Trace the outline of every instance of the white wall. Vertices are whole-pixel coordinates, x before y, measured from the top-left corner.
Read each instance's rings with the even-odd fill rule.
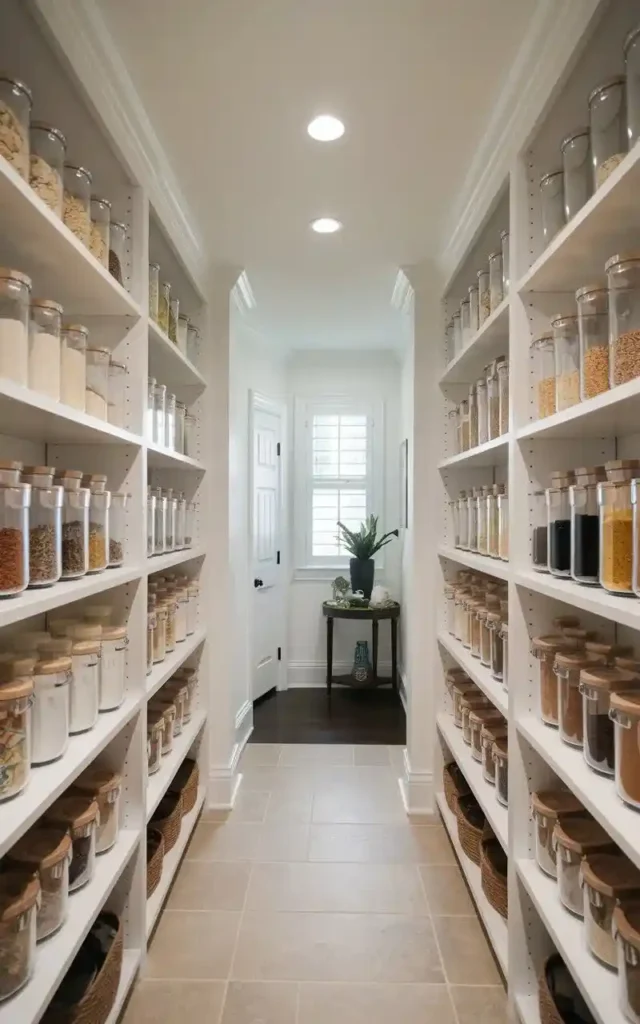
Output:
[[[413,310],[411,316],[407,315],[407,336],[400,374],[400,431],[401,439],[407,439],[409,448],[408,473],[408,528],[402,530],[400,535],[401,545],[400,573],[401,577],[401,591],[406,599],[411,592],[411,574],[413,563],[413,477],[414,455],[414,345]],[[399,670],[406,693],[410,686],[410,674],[408,670],[409,616],[404,614],[400,621],[400,643]]]
[[[294,353],[288,364],[287,388],[290,429],[289,433],[290,453],[294,452],[294,410],[297,399],[315,400],[329,397],[348,396],[384,405],[384,432],[382,456],[384,460],[384,495],[379,511],[381,525],[386,532],[399,526],[399,462],[401,433],[400,396],[400,362],[397,354],[390,352],[324,352]],[[321,605],[331,595],[330,582],[338,572],[321,570],[314,571],[309,578],[297,579],[293,539],[291,535],[291,579],[289,590],[288,643],[288,685],[324,685],[326,660],[326,634]],[[360,639],[370,640],[370,626],[363,627],[353,623],[341,622],[335,626],[334,645],[334,664],[336,672],[352,665],[355,642]],[[389,588],[393,595],[401,599],[401,543],[395,540],[384,549],[384,569],[376,571],[376,580]],[[380,628],[380,668],[386,672],[390,663],[389,627],[384,624]],[[294,522],[293,494],[295,490],[294,469],[290,474],[290,523]]]

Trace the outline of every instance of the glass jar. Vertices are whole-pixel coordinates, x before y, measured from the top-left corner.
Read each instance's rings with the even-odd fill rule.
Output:
[[[107,477],[102,474],[87,474],[82,477],[82,486],[90,489],[89,557],[88,573],[95,573],[103,571],[107,568],[109,559],[109,539],[111,492],[106,489]]]
[[[491,785],[496,785],[496,765],[493,756],[493,746],[497,739],[504,739],[507,735],[507,731],[503,719],[502,724],[488,725],[484,725],[481,731],[480,741],[481,745],[483,773],[483,777],[486,782]]]
[[[560,790],[533,792],[531,802],[531,812],[535,834],[535,854],[538,865],[543,872],[553,878],[557,878],[557,865],[556,850],[553,840],[553,832],[557,822],[585,814],[584,808],[571,792]]]
[[[469,747],[471,744],[471,722],[470,717],[472,712],[479,710],[492,710],[492,703],[481,693],[470,693],[462,698],[460,702],[463,740]]]
[[[467,498],[468,526],[469,550],[478,553],[478,500],[482,493],[482,488],[473,488],[470,494]]]
[[[630,150],[640,137],[640,26],[635,26],[628,34],[624,42],[623,48],[625,57],[626,75],[627,131],[628,146]]]
[[[187,358],[195,365],[197,365],[199,356],[200,335],[198,330],[194,324],[190,323],[188,327],[187,340]]]
[[[108,270],[109,264],[110,232],[111,212],[111,204],[108,200],[91,195],[90,206],[90,214],[91,220],[89,248],[94,257]]]
[[[150,319],[159,325],[159,277],[160,265],[157,263],[149,263],[148,291],[148,312]]]
[[[559,471],[551,474],[551,487],[546,489],[546,496],[548,527],[548,571],[556,576],[569,577],[571,572],[571,521],[569,497],[570,486],[575,483],[575,477],[572,471]]]
[[[565,219],[568,223],[584,205],[591,196],[593,189],[593,176],[591,162],[590,131],[589,127],[581,127],[570,134],[564,139],[561,145],[564,180],[564,204]]]
[[[465,602],[467,597],[470,596],[470,591],[463,587],[458,586],[455,591],[454,598],[454,634],[456,639],[462,642],[463,635],[468,635],[468,618],[466,615]]]
[[[495,766],[495,776],[496,798],[499,803],[504,806],[508,806],[508,736],[499,737],[492,746],[492,755]]]
[[[632,591],[633,539],[631,495],[631,479],[640,475],[640,459],[614,461],[604,464],[608,482],[602,482],[597,485],[600,523],[600,585],[608,591],[615,594],[630,595]]]
[[[455,635],[454,622],[454,608],[455,584],[446,583],[443,588],[445,603],[444,625],[447,631],[451,635]]]
[[[154,630],[153,643],[153,663],[156,664],[165,660],[166,654],[166,633],[167,611],[163,604],[156,603],[155,611],[156,617],[156,626]]]
[[[125,402],[127,369],[125,364],[110,359],[108,366],[108,410],[107,417],[110,424],[121,428],[125,428]]]
[[[504,297],[503,292],[503,276],[502,251],[500,250],[489,254],[489,271],[490,303],[491,313],[495,312],[502,302]]]
[[[191,458],[197,458],[197,452],[196,429],[197,424],[196,417],[190,413],[186,413],[185,417],[184,432],[184,454]]]
[[[160,384],[154,385],[154,418],[153,443],[159,445],[164,445],[165,441],[165,414],[166,392],[166,385]]]
[[[599,546],[600,534],[597,493],[597,483],[606,479],[604,466],[578,468],[575,472],[575,483],[569,487],[569,499],[571,514],[570,534],[571,538],[571,576],[575,581],[584,584],[599,585]]]
[[[469,603],[469,626],[470,648],[472,657],[480,659],[480,621],[478,617],[479,613],[486,614],[486,608],[480,599]]]
[[[453,543],[455,547],[459,547],[459,534],[457,510],[457,500],[453,500],[448,503],[452,526],[453,532]]]
[[[583,701],[580,689],[581,670],[589,671],[602,663],[602,659],[595,657],[585,650],[574,651],[559,651],[555,656],[554,669],[557,680],[558,702],[558,720],[561,738],[569,745],[582,748],[584,732],[583,709]]]
[[[481,327],[491,314],[491,306],[490,277],[488,269],[484,269],[477,272],[478,291],[479,315],[478,314],[479,327]]]
[[[608,285],[610,386],[614,387],[634,379],[640,375],[640,254],[634,253],[627,255],[614,255],[605,264]]]
[[[548,572],[548,532],[546,498],[546,493],[543,489],[533,492],[532,528],[532,564],[535,571],[542,572]]]
[[[499,551],[500,541],[500,536],[498,506],[499,496],[504,496],[505,484],[495,484],[490,489],[487,499],[487,553],[492,557],[496,558],[500,557]]]
[[[176,452],[180,454],[185,454],[185,441],[184,437],[185,427],[186,407],[184,403],[176,401],[175,406],[175,442],[174,447]]]
[[[60,398],[62,402],[80,411],[85,412],[86,364],[86,351],[89,332],[86,326],[79,324],[63,324],[61,338]]]
[[[610,384],[608,325],[608,292],[604,285],[587,285],[576,291],[576,300],[578,311],[578,326],[580,346],[580,397],[583,401],[609,390]]]
[[[640,693],[638,689],[638,679],[636,675],[633,690],[622,690],[612,693],[610,700],[610,717],[614,725],[615,769],[616,793],[627,805],[635,809],[640,809],[640,747],[638,740],[640,725]]]
[[[487,436],[488,440],[493,440],[499,436],[500,428],[499,392],[498,373],[498,360],[495,360],[488,364],[484,371],[486,380],[487,398]]]
[[[611,703],[616,693],[638,688],[638,675],[623,669],[606,666],[599,666],[582,673],[580,680],[580,689],[583,699],[583,748],[585,761],[593,770],[601,774],[613,777],[615,772],[614,737],[614,726],[610,715]]]
[[[40,886],[40,898],[37,907],[37,942],[42,941],[59,930],[67,917],[69,868],[72,854],[71,838],[65,830],[38,825],[29,830],[11,849],[6,857],[7,867],[11,870],[22,871],[36,877]]]
[[[54,483],[55,468],[43,466],[25,466],[22,475],[22,483],[31,485],[31,501],[29,519],[29,587],[50,586],[60,579],[62,571],[62,511],[64,499],[63,487]]]
[[[62,796],[45,812],[44,818],[46,822],[64,829],[69,832],[72,843],[72,856],[69,873],[69,892],[74,892],[89,882],[93,877],[95,869],[96,844],[99,815],[99,809],[96,801],[79,793]]]
[[[6,966],[0,974],[0,1003],[14,995],[26,985],[34,973],[36,958],[37,924],[38,907],[41,901],[40,883],[34,874],[21,871],[8,871],[0,876],[0,940],[2,944],[3,960]],[[9,1012],[9,1020],[14,1016]],[[0,100],[0,112],[3,107]]]
[[[162,755],[167,756],[173,750],[174,736],[175,735],[174,728],[176,717],[176,706],[169,703],[165,703],[160,700],[155,700],[148,703],[149,710],[154,714],[158,712],[162,715],[163,719],[162,750]]]
[[[185,538],[186,516],[187,503],[183,492],[179,492],[176,499],[175,538],[174,536],[176,550],[185,548]]]
[[[595,959],[612,969],[617,970],[617,949],[612,929],[614,910],[621,903],[640,898],[640,870],[625,856],[619,851],[609,853],[592,853],[581,862],[581,874],[584,902],[584,929],[588,947]]]
[[[100,665],[102,626],[86,623],[79,623],[70,627],[68,632],[71,642],[72,677],[70,684],[70,723],[69,732],[73,735],[85,732],[93,728],[98,721],[99,707]]]
[[[187,502],[186,510],[185,529],[185,547],[189,549],[192,545],[196,534],[196,522],[197,504],[194,502]]]
[[[556,411],[561,411],[576,404],[580,401],[580,347],[577,315],[557,318],[552,321],[554,345],[556,388]]]
[[[176,679],[172,679],[163,687],[162,691],[163,697],[166,693],[167,700],[174,704],[176,708],[176,723],[180,721],[180,729],[182,730],[189,720],[187,717],[187,707],[189,703],[189,688],[182,680]]]
[[[464,550],[468,550],[468,517],[467,492],[462,490],[456,502],[457,508],[456,515],[456,519],[458,531],[458,547]]]
[[[460,445],[460,452],[468,451],[470,447],[470,420],[469,401],[466,399],[461,401],[459,408]]]
[[[29,180],[31,187],[43,202],[61,219],[63,212],[63,180],[66,145],[66,140],[61,130],[42,122],[32,122],[30,129],[30,165]]]
[[[179,314],[179,299],[175,298],[171,298],[169,306],[169,311],[168,334],[170,340],[177,344],[177,326]]]
[[[177,644],[186,641],[187,633],[187,620],[188,604],[189,598],[187,586],[177,586],[175,591],[176,603],[175,630],[175,639]]]
[[[11,660],[0,661],[0,801],[12,798],[26,787],[31,773],[31,738],[32,734],[31,721],[34,690],[32,672],[34,662],[33,658],[16,658]]]
[[[114,492],[111,496],[111,501],[109,531],[109,567],[119,567],[125,562],[126,518],[126,511],[131,495],[123,492]]]
[[[152,557],[155,553],[155,531],[156,509],[156,498],[152,488],[148,485],[147,492],[147,505],[146,522],[147,544],[147,557]]]
[[[497,501],[498,523],[498,552],[497,557],[507,562],[509,558],[509,511],[508,496],[504,491],[498,492]]]
[[[120,823],[120,800],[122,788],[122,776],[111,769],[98,766],[94,764],[87,769],[75,780],[74,787],[82,793],[96,801],[99,809],[99,823],[96,846],[96,853],[100,855],[111,849],[115,844],[118,838]]]
[[[460,312],[458,312],[453,315],[452,320],[453,355],[453,359],[463,350],[463,340],[461,319]]]
[[[16,171],[25,181],[29,181],[30,153],[29,133],[32,102],[31,90],[22,82],[3,76],[0,79],[0,115],[4,130],[0,138],[0,155],[10,162]]]
[[[24,387],[28,387],[29,351],[29,318],[32,281],[27,275],[17,270],[5,267],[0,269],[0,376],[5,377]]]
[[[189,322],[188,316],[184,314],[179,314],[177,321],[177,346],[179,351],[186,356],[187,352],[187,341]]]
[[[487,401],[487,380],[483,377],[477,380],[475,386],[476,392],[478,444],[482,445],[489,440],[488,404]]]
[[[176,447],[176,396],[172,393],[167,393],[165,403],[164,430],[164,443],[165,447],[173,451]],[[160,443],[163,443],[161,438]]]
[[[470,343],[472,336],[470,317],[470,303],[468,298],[461,301],[460,312],[460,317],[462,336],[462,342],[464,348]]]
[[[29,387],[49,397],[55,401],[60,401],[61,395],[60,373],[61,367],[61,342],[62,306],[52,300],[36,298],[32,300],[29,333],[29,346],[28,379]]]
[[[481,664],[488,668],[490,667],[490,635],[491,631],[487,619],[490,609],[486,606],[478,615],[480,626],[480,658]]]
[[[556,822],[553,833],[553,842],[556,852],[556,862],[559,899],[568,911],[580,918],[584,917],[584,908],[580,873],[582,858],[601,852],[611,852],[615,850],[615,846],[605,830],[590,817],[574,816]]]
[[[100,674],[100,712],[116,710],[124,702],[126,681],[126,652],[129,641],[126,625],[103,625],[102,630],[102,644]]]
[[[539,710],[542,721],[547,725],[558,728],[558,683],[554,668],[555,659],[557,654],[576,650],[579,645],[576,641],[561,634],[550,634],[533,638],[531,642],[531,653],[539,662]]]
[[[462,729],[462,701],[468,696],[474,695],[479,696],[480,692],[475,684],[469,680],[459,680],[452,684],[451,694],[453,705],[453,713],[454,723],[458,728]]]
[[[564,185],[564,172],[560,169],[545,174],[540,180],[540,195],[543,239],[544,247],[548,245],[565,224]]]
[[[504,663],[502,639],[501,638],[501,614],[496,611],[490,611],[487,615],[487,625],[490,631],[490,665],[492,677],[498,681],[502,681]]]
[[[122,286],[126,285],[125,273],[124,269],[127,262],[127,226],[123,223],[111,219],[110,229],[108,264],[109,271],[116,281]]]
[[[71,641],[64,638],[47,640],[40,645],[38,662],[31,658],[34,687],[34,701],[32,715],[32,743],[31,758],[34,765],[47,764],[59,759],[67,750],[69,739],[69,722],[71,669],[72,665],[70,654]]]
[[[163,490],[163,495],[166,499],[165,533],[164,538],[164,551],[169,552],[175,550],[176,523],[177,509],[177,499],[171,487]]]
[[[74,235],[89,249],[91,234],[91,218],[90,213],[92,177],[90,172],[85,168],[64,163],[63,219],[65,224]]]
[[[153,488],[151,493],[155,500],[155,542],[154,553],[157,555],[165,552],[165,541],[167,530],[167,499],[165,494],[161,488]]]
[[[510,238],[509,231],[505,229],[500,234],[501,242],[502,270],[502,286],[503,298],[508,295],[510,284]]]
[[[488,498],[492,488],[486,485],[478,489],[479,493],[477,497],[477,550],[479,554],[488,555]]]
[[[169,317],[171,298],[171,284],[168,282],[162,282],[159,290],[158,313],[158,325],[168,336],[169,324]]]
[[[191,581],[188,586],[189,603],[187,611],[187,636],[194,634],[197,627],[198,611],[200,587],[197,581]]]
[[[468,288],[469,313],[471,338],[475,336],[479,326],[479,296],[477,283]]]
[[[151,775],[158,771],[161,765],[162,751],[162,742],[164,731],[164,716],[161,710],[157,709],[149,713],[147,723],[147,746],[148,768],[148,775]]]
[[[628,147],[626,114],[625,77],[619,76],[610,79],[595,88],[591,93],[588,100],[590,117],[591,143],[594,189],[598,189],[622,161],[627,153]]]
[[[159,599],[164,605],[167,612],[165,645],[166,653],[172,653],[175,649],[175,628],[176,600],[171,588],[159,592]]]
[[[152,377],[147,377],[147,401],[144,428],[144,433],[147,441],[153,443],[155,440],[156,427],[155,422],[155,397],[156,379]]]
[[[537,413],[539,419],[553,414],[556,410],[556,391],[555,358],[553,336],[549,331],[535,338],[531,346],[533,380],[537,398]]]
[[[503,667],[502,676],[502,686],[506,691],[508,688],[508,622],[503,621],[498,632],[499,633],[499,637],[502,641],[503,653],[502,663]]]
[[[15,595],[25,590],[29,581],[29,507],[31,503],[31,485],[23,483],[19,483],[11,485],[2,483],[0,487],[0,597]]]
[[[612,921],[612,934],[617,946],[617,961],[619,976],[619,1004],[625,1019],[634,1024],[640,1024],[640,992],[638,986],[640,974],[640,902],[631,900],[615,908]]]
[[[482,732],[485,727],[492,727],[504,726],[505,722],[503,716],[494,708],[490,708],[486,710],[480,709],[470,711],[469,718],[469,725],[471,740],[471,754],[473,759],[479,762],[483,761],[482,738]]]
[[[61,547],[61,579],[72,579],[79,578],[87,573],[89,568],[89,517],[91,493],[88,487],[81,486],[83,475],[81,471],[65,470],[58,472],[54,480],[55,484],[63,488]]]
[[[147,633],[146,656],[147,660],[146,665],[146,672],[147,676],[151,674],[153,667],[154,639],[154,634],[156,627],[155,596],[150,594],[148,598],[147,621]]]
[[[85,410],[87,414],[103,420],[108,420],[108,398],[110,354],[108,348],[86,348],[86,373]]]
[[[191,720],[195,705],[198,680],[198,668],[191,666],[184,666],[174,675],[173,680],[176,685],[181,685],[186,691],[183,716],[183,720],[185,724]]]
[[[469,406],[469,448],[472,449],[478,445],[478,413],[477,390],[476,386],[472,385],[469,389],[468,408]]]
[[[503,435],[507,433],[509,429],[509,363],[505,358],[497,360],[498,387],[499,401],[499,435]]]

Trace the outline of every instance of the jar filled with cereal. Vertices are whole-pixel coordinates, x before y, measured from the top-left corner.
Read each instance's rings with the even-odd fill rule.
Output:
[[[66,144],[65,136],[59,129],[42,122],[32,122],[30,130],[30,185],[42,201],[61,219],[63,212],[63,181]]]
[[[29,181],[30,148],[29,134],[32,100],[31,90],[22,82],[2,75],[0,79],[0,154],[10,163],[25,181]]]
[[[614,387],[634,379],[640,375],[640,252],[625,254],[616,254],[609,259],[605,266],[608,285],[610,364],[610,386]]]
[[[109,263],[111,204],[108,200],[92,195],[90,201],[90,214],[91,220],[89,249],[94,256],[106,269]]]
[[[594,189],[598,189],[623,160],[628,151],[626,112],[626,98],[625,77],[617,76],[604,82],[593,90],[588,98],[590,117],[591,142]]]
[[[533,340],[531,346],[532,368],[538,419],[554,414],[556,410],[556,386],[554,346],[553,335],[548,331]]]
[[[632,524],[631,479],[640,476],[640,459],[613,461],[605,464],[607,481],[598,483],[598,502],[600,522],[600,569],[599,573],[600,585],[611,593],[629,595],[633,593],[632,586],[633,533]]]
[[[609,389],[609,336],[608,313],[608,292],[605,284],[598,283],[584,286],[575,293],[578,312],[578,327],[580,346],[580,397],[583,401],[594,397]]]
[[[580,348],[577,316],[556,317],[552,322],[554,345],[556,388],[556,411],[562,411],[580,402]]]

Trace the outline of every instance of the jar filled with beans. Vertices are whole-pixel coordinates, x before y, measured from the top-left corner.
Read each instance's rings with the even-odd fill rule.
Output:
[[[608,285],[610,364],[610,387],[626,383],[640,375],[640,252],[613,255],[605,265]]]
[[[584,401],[604,392],[610,388],[609,371],[609,335],[608,312],[608,292],[605,284],[591,284],[581,288],[575,293],[578,312],[578,326],[580,346],[580,398]]]

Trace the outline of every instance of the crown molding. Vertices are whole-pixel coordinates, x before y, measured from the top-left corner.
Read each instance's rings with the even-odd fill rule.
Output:
[[[555,0],[539,0],[531,25],[519,49],[490,118],[484,135],[475,153],[443,237],[445,242],[437,260],[448,286],[507,179],[512,161],[525,145],[543,111],[564,74],[603,0],[583,0],[579,3],[559,3]]]
[[[141,184],[198,291],[205,297],[209,270],[203,241],[194,227],[194,219],[174,171],[132,82],[131,78],[94,0],[33,0],[35,8],[61,48],[72,70],[80,81],[134,180]]]

